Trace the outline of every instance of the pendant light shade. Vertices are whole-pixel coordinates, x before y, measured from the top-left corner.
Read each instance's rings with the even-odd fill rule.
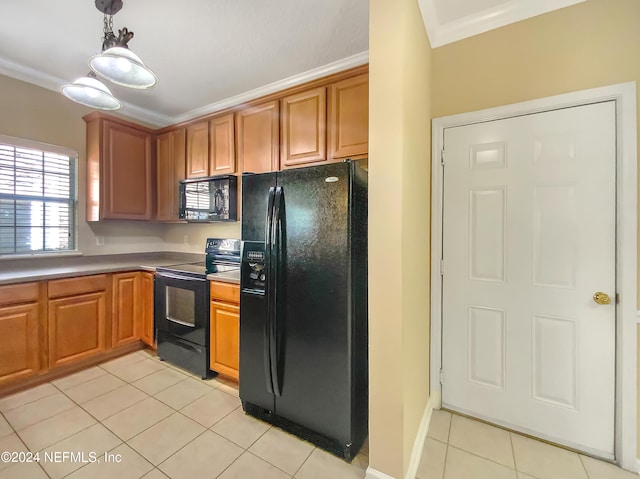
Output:
[[[89,65],[92,70],[101,77],[119,85],[137,89],[145,89],[153,87],[157,82],[157,78],[153,72],[147,67],[137,55],[125,47],[117,46],[106,49],[100,54],[90,58]]]
[[[60,92],[66,97],[76,102],[89,107],[102,110],[118,110],[123,107],[122,103],[112,95],[110,91],[102,82],[97,79],[93,73],[89,73],[88,76],[79,78],[71,84],[68,84],[61,87]]]
[[[60,92],[68,98],[76,102],[89,107],[102,110],[119,110],[124,106],[96,76],[96,74],[116,84],[136,89],[146,89],[154,86],[157,82],[157,77],[142,61],[139,57],[128,49],[127,43],[134,37],[134,33],[125,28],[118,30],[118,37],[113,33],[112,16],[118,12],[123,6],[122,0],[95,0],[95,6],[104,16],[104,25],[102,41],[102,53],[90,58],[89,65],[92,71],[85,77],[80,78],[72,83],[61,87]]]

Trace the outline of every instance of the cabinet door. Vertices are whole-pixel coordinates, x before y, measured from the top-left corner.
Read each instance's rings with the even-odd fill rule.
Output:
[[[141,312],[137,323],[139,331],[137,335],[147,345],[155,348],[154,339],[154,275],[151,273],[143,272],[141,275],[141,293],[140,295],[142,303]]]
[[[112,347],[137,341],[137,332],[135,324],[141,313],[140,273],[134,272],[113,274],[112,305]]]
[[[238,163],[241,172],[263,173],[278,170],[279,158],[279,102],[276,100],[243,110],[236,114],[237,145]]]
[[[211,120],[209,136],[210,140],[209,165],[209,175],[213,176],[217,175],[232,174],[236,172],[235,140],[234,131],[234,116],[232,113]]]
[[[222,375],[238,380],[239,358],[239,306],[230,304],[211,301],[210,312],[210,368]]]
[[[40,334],[39,317],[39,307],[37,302],[28,304],[0,307],[0,385],[17,379],[21,379],[35,374],[40,370],[39,343]]]
[[[328,130],[329,158],[334,159],[357,156],[364,157],[368,152],[368,73],[332,84],[329,89],[329,115]]]
[[[106,347],[106,307],[107,295],[106,291],[98,292],[58,298],[49,300],[48,308],[49,356],[49,366],[54,367],[89,357],[94,354],[105,351]]]
[[[157,186],[156,211],[156,219],[159,221],[176,221],[180,218],[178,217],[179,199],[179,181],[185,178],[185,148],[186,130],[184,128],[166,133],[157,137],[156,186]]]
[[[209,152],[209,121],[204,121],[187,127],[186,138],[187,143],[186,150],[187,178],[201,177],[208,175]]]
[[[151,143],[152,137],[149,133],[114,122],[105,120],[103,124],[103,159],[102,164],[103,188],[101,192],[101,199],[104,205],[102,219],[151,220],[153,202],[152,196],[153,186],[152,154]]]
[[[318,164],[326,161],[326,87],[321,87],[310,91],[288,96],[282,99],[281,129],[282,147],[280,165],[281,169],[308,164]]]

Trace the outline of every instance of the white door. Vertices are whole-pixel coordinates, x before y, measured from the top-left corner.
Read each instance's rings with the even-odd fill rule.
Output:
[[[615,170],[616,166],[615,103],[611,101],[446,129],[444,135],[443,260],[442,329],[443,406],[605,457],[614,458],[615,332]],[[611,304],[596,304],[593,294],[599,291],[611,297]]]

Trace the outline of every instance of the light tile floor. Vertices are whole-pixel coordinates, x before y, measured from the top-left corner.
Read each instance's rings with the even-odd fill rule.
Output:
[[[236,385],[220,379],[206,381],[161,361],[147,351],[140,351],[4,398],[0,398],[0,452],[40,452],[40,462],[14,464],[0,461],[0,479],[82,479],[168,479],[196,478],[239,479],[363,479],[368,463],[368,446],[349,464],[291,435],[245,415],[242,410]],[[612,465],[444,411],[434,411],[417,476],[421,479],[638,479],[637,475],[622,470]],[[74,453],[73,459],[63,453]]]
[[[419,479],[637,479],[638,475],[622,470],[611,464],[544,443],[474,420],[436,409],[433,413],[417,475]]]
[[[236,385],[217,378],[206,381],[161,361],[147,351],[139,351],[28,390],[0,399],[0,452],[39,452],[39,462],[13,463],[0,460],[0,479],[82,479],[168,479],[206,478],[211,479],[363,479],[368,463],[367,447],[349,464],[291,435],[245,415],[242,410]],[[63,453],[74,453],[73,459]]]

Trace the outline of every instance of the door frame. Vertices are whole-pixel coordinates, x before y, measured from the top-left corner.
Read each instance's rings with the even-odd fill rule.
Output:
[[[430,384],[431,398],[436,409],[442,406],[441,372],[442,358],[442,287],[441,264],[443,248],[443,177],[442,154],[444,143],[444,130],[448,128],[503,119],[512,117],[613,100],[616,105],[616,282],[619,301],[616,307],[616,367],[615,390],[615,460],[622,468],[637,472],[640,464],[636,457],[637,431],[637,330],[640,320],[637,308],[637,159],[636,86],[635,81],[558,95],[509,105],[432,119],[432,126],[431,287],[431,321]]]

